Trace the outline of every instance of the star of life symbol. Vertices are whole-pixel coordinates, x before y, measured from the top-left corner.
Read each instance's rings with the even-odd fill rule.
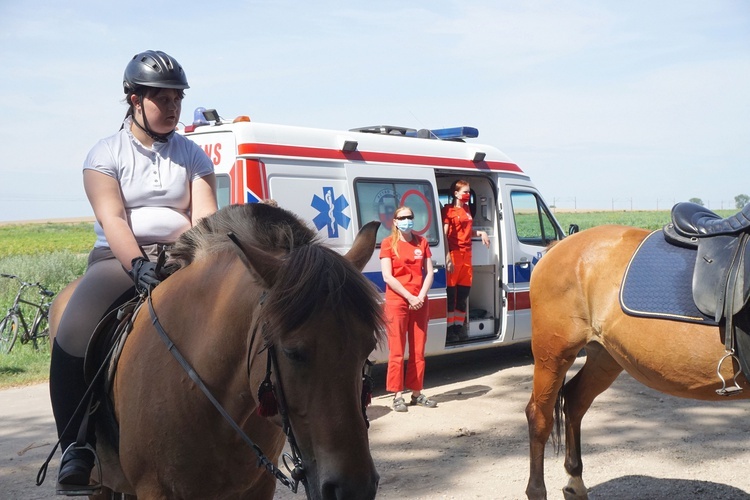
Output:
[[[334,192],[333,187],[323,187],[323,199],[315,194],[310,205],[320,213],[312,220],[318,230],[327,226],[328,238],[338,238],[338,227],[340,226],[347,229],[352,219],[342,212],[350,205],[342,194],[336,198]]]

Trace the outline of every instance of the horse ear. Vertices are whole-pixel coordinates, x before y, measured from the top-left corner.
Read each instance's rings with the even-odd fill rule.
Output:
[[[238,255],[250,272],[258,276],[263,283],[264,288],[270,288],[275,281],[281,266],[281,260],[275,256],[260,249],[252,245],[242,243],[233,232],[226,235],[235,243]]]
[[[355,239],[353,244],[349,252],[345,256],[357,269],[362,270],[371,257],[375,249],[376,237],[380,222],[376,221],[372,221],[363,226]]]

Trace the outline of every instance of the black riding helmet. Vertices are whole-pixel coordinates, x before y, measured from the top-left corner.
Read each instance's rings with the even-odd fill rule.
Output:
[[[174,89],[183,91],[189,87],[185,73],[181,66],[175,59],[164,52],[149,50],[135,55],[128,64],[125,70],[123,78],[123,87],[126,95],[136,94],[141,101],[145,93],[144,87]],[[136,126],[142,130],[153,139],[159,142],[166,142],[173,132],[166,134],[157,134],[150,128],[145,113],[143,113],[143,126],[136,119],[132,119]]]
[[[140,86],[176,89],[185,89],[189,88],[185,72],[179,63],[172,57],[161,51],[148,50],[134,56],[125,69],[123,80],[123,87],[126,94],[134,91]]]

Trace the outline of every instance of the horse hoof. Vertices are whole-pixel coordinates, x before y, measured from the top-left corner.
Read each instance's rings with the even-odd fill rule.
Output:
[[[587,489],[584,484],[580,476],[575,478],[571,477],[566,487],[562,489],[565,500],[587,500],[588,498]]]

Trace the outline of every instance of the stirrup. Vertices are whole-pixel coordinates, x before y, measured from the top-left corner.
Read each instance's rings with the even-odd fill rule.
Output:
[[[98,482],[87,485],[70,485],[57,483],[56,488],[56,494],[66,496],[89,496],[101,494],[102,484],[102,473],[101,464],[98,455],[93,447],[87,443],[84,446],[78,445],[74,442],[63,452],[62,459],[69,452],[73,450],[87,450],[93,454],[95,466],[98,472]],[[63,461],[61,458],[61,465]]]
[[[723,362],[729,357],[737,362],[739,367],[739,360],[734,353],[734,349],[732,349],[723,356],[718,363],[716,371],[722,383],[722,388],[716,390],[716,393],[723,396],[731,396],[740,393],[743,389],[738,385],[737,378],[742,371],[741,368],[735,373],[733,378],[734,386],[727,387],[727,382],[721,374],[720,370]]]

